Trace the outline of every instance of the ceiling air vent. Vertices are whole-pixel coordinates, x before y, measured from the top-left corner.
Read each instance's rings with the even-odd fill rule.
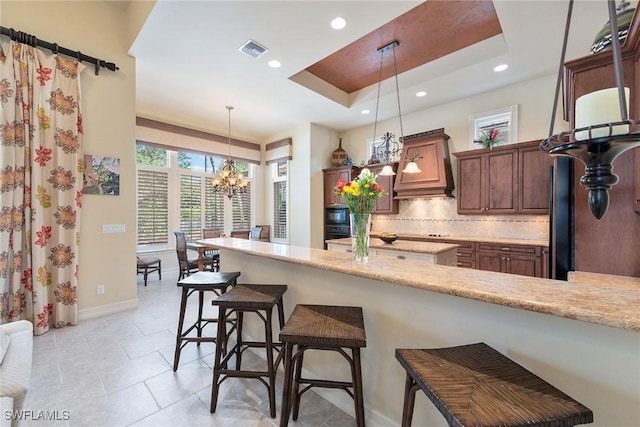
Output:
[[[239,48],[240,51],[254,58],[258,58],[268,51],[268,49],[253,40],[249,40]]]

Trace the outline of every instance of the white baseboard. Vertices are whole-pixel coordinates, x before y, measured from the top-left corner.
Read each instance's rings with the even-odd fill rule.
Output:
[[[106,315],[113,314],[124,311],[136,308],[138,307],[138,298],[120,302],[86,309],[78,310],[78,320],[84,320],[98,317]]]

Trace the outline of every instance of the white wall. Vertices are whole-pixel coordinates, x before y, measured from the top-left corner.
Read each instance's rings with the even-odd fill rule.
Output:
[[[128,24],[126,11],[103,2],[4,1],[0,5],[0,25],[32,34],[41,39],[115,63],[120,69],[117,73],[102,68],[96,77],[91,63],[81,75],[82,93],[82,110],[84,118],[84,150],[86,154],[115,157],[121,159],[120,196],[84,195],[82,202],[82,213],[78,300],[80,318],[137,305],[137,296],[135,272],[135,164],[134,160],[135,122],[135,60],[127,55],[126,29]],[[125,224],[126,234],[101,234],[102,224]],[[105,286],[105,295],[97,295],[96,288],[100,284]],[[3,37],[3,47],[8,41]]]

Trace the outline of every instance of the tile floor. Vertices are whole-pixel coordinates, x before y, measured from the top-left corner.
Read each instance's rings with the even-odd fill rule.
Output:
[[[166,274],[161,282],[154,273],[145,288],[140,275],[137,282],[139,305],[137,309],[79,322],[78,326],[54,330],[34,338],[32,383],[23,409],[32,415],[20,426],[137,426],[241,426],[270,427],[278,425],[283,371],[281,365],[278,373],[277,404],[277,419],[269,418],[266,387],[257,380],[231,378],[222,383],[216,414],[209,413],[214,343],[203,343],[199,348],[191,342],[182,350],[179,368],[175,374],[172,369],[180,296],[175,275]],[[291,426],[355,426],[355,419],[315,393],[306,393],[301,401],[300,418]],[[259,356],[245,351],[242,364],[264,363]],[[196,312],[195,297],[189,304],[188,318],[193,319]],[[204,308],[213,311],[209,297]],[[215,325],[208,331],[215,334]],[[44,422],[42,417],[51,418]]]

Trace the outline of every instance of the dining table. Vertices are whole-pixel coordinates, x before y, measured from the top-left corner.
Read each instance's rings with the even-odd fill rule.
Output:
[[[216,251],[218,248],[214,246],[199,242],[187,242],[187,249],[199,252],[198,253],[198,267],[199,271],[204,271],[204,267],[205,253],[208,251]]]

